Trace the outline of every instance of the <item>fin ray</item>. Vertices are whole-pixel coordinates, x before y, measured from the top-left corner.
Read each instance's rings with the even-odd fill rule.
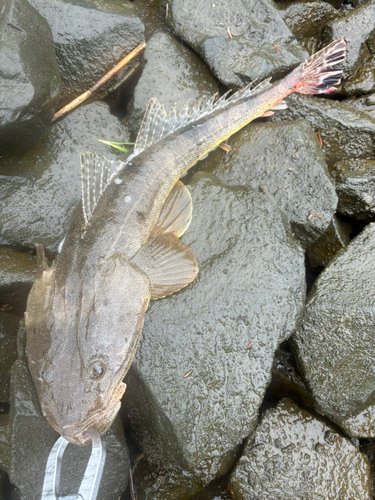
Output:
[[[165,201],[157,223],[153,232],[155,235],[161,232],[167,233],[170,232],[174,233],[177,237],[181,237],[187,229],[191,221],[192,213],[192,201],[189,190],[186,187],[181,181],[178,180]]]
[[[121,161],[109,160],[104,157],[100,157],[95,153],[86,152],[80,154],[81,170],[81,178],[82,200],[83,213],[86,225],[88,223],[101,196],[112,179],[114,175],[122,169],[125,163]]]

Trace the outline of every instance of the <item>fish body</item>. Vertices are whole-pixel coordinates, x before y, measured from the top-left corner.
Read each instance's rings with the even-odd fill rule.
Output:
[[[81,155],[82,181],[82,203],[76,208],[61,250],[51,268],[47,264],[42,246],[37,245],[38,275],[29,296],[25,315],[29,366],[36,386],[42,411],[51,426],[69,441],[83,444],[90,439],[86,431],[92,425],[102,434],[109,428],[120,407],[120,401],[125,389],[123,379],[130,366],[140,339],[145,314],[150,300],[160,298],[179,290],[195,278],[198,268],[192,252],[179,239],[190,223],[192,207],[189,192],[178,179],[191,167],[211,150],[255,118],[286,107],[282,100],[292,92],[311,93],[331,92],[340,80],[342,70],[330,68],[344,59],[345,41],[338,40],[310,58],[281,81],[271,85],[268,80],[251,90],[249,86],[229,98],[211,99],[191,109],[185,107],[178,116],[173,110],[168,117],[158,100],[151,100],[135,144],[134,153],[124,162],[110,161],[89,153]]]

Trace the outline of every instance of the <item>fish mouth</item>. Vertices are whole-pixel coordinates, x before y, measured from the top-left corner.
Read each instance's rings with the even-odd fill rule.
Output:
[[[126,388],[126,383],[121,382],[113,393],[110,401],[106,408],[96,412],[88,418],[79,424],[73,424],[65,426],[60,426],[52,425],[66,440],[74,444],[77,444],[83,446],[89,444],[91,441],[91,436],[87,431],[89,427],[94,427],[100,434],[104,434],[112,424],[121,406],[121,400]]]

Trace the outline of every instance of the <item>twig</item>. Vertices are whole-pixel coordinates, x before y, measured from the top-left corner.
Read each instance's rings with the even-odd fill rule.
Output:
[[[143,42],[141,44],[124,58],[92,87],[64,107],[53,116],[52,121],[53,122],[67,113],[72,110],[88,98],[97,90],[102,86],[113,76],[131,60],[135,57],[145,48],[146,44],[147,43]]]
[[[134,66],[127,71],[122,78],[107,90],[105,90],[101,93],[96,95],[97,96],[93,96],[93,99],[101,100],[105,99],[109,97],[123,87],[134,75],[141,67],[141,63],[137,62]]]

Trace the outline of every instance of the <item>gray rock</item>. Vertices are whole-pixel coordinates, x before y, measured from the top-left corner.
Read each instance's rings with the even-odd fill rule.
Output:
[[[32,255],[28,253],[20,252],[8,247],[0,248],[0,293],[10,292],[26,288],[30,288],[34,282],[37,268],[36,261],[36,256]]]
[[[61,83],[50,27],[43,17],[25,0],[3,0],[0,15],[0,99],[1,103],[0,114],[0,156],[23,150],[33,142],[43,133],[50,121],[55,111]]]
[[[329,226],[337,205],[337,196],[329,176],[324,156],[319,146],[316,135],[307,121],[301,121],[286,123],[259,123],[250,125],[231,138],[229,142],[232,149],[227,155],[220,148],[210,154],[202,164],[202,169],[206,169],[228,185],[246,185],[263,191],[264,196],[270,197],[286,215],[290,222],[293,231],[304,246],[308,246],[322,235]]]
[[[284,75],[297,65],[308,57],[308,53],[301,47],[283,21],[274,3],[266,0],[232,0],[232,2],[205,0],[198,3],[194,0],[167,0],[168,8],[167,22],[171,25],[175,33],[195,49],[207,63],[216,77],[225,85],[231,88],[241,87],[258,77],[260,81],[270,76],[277,78]]]
[[[9,431],[10,427],[9,422],[9,413],[0,414],[0,469],[1,469],[7,472],[9,464]]]
[[[189,186],[193,202],[193,219],[182,240],[193,250],[201,272],[192,284],[179,293],[151,304],[146,315],[141,343],[127,378],[127,408],[135,438],[149,461],[182,471],[191,488],[201,488],[215,477],[225,474],[231,468],[238,444],[254,429],[265,391],[270,381],[274,353],[279,343],[288,337],[295,327],[304,301],[305,286],[303,252],[292,235],[279,210],[264,197],[250,188],[227,187],[210,175],[197,173]],[[173,481],[164,480],[165,489],[154,489],[148,498],[187,498],[175,494]]]
[[[0,158],[0,204],[1,208],[0,235],[9,242],[31,247],[37,242],[43,244],[49,249],[55,251],[65,232],[70,215],[81,196],[79,153],[87,150],[104,154],[108,158],[118,158],[116,150],[98,142],[98,139],[110,140],[119,142],[129,140],[129,134],[118,118],[114,117],[106,104],[97,102],[78,108],[61,120],[52,125],[39,141],[26,151],[9,158]]]
[[[362,5],[342,16],[328,25],[323,32],[324,42],[327,43],[341,37],[345,38],[347,46],[347,52],[345,61],[343,65],[344,69],[344,80],[342,86],[342,90],[348,95],[358,95],[375,91],[375,64],[374,55],[375,33],[375,0],[369,0]]]
[[[345,419],[337,423],[344,431],[348,435],[354,438],[362,438],[375,439],[375,404],[372,404],[356,416]]]
[[[56,54],[61,73],[62,83],[61,99],[65,102],[76,97],[83,92],[91,87],[124,57],[144,40],[144,26],[136,14],[134,7],[131,2],[124,0],[117,2],[106,0],[83,1],[79,0],[30,0],[30,2],[48,22],[51,27],[53,39],[56,49]]]
[[[20,359],[13,364],[11,375],[11,399],[9,439],[9,464],[8,468],[10,480],[18,489],[22,498],[29,500],[39,500],[41,493],[45,470],[45,465],[49,454],[59,435],[50,427],[40,411],[36,392],[26,362]],[[117,500],[127,486],[129,463],[128,451],[121,422],[118,417],[104,438],[106,443],[106,460],[98,495],[101,500]],[[91,452],[91,446],[81,447],[69,444],[64,454],[60,485],[60,494],[64,495],[76,493],[82,480],[84,471]]]
[[[17,332],[20,320],[20,317],[8,313],[0,312],[0,403],[9,402],[10,374],[10,370],[14,362],[17,358]]]
[[[332,175],[335,181],[337,194],[339,198],[338,211],[345,215],[359,219],[373,220],[375,216],[375,160],[362,160],[353,159],[336,163],[331,170]]]
[[[370,115],[371,118],[375,120],[375,93],[369,95],[353,98],[349,98],[341,101],[342,104],[353,108],[366,113]]]
[[[215,79],[201,59],[188,48],[181,45],[170,35],[163,33],[158,33],[150,39],[145,50],[145,65],[141,76],[135,88],[133,96],[128,108],[126,119],[130,127],[136,133],[139,128],[151,96],[158,98],[168,113],[172,108],[176,103],[176,109],[181,110],[188,100],[195,102],[205,95],[210,96],[218,92],[218,87]]]
[[[348,440],[342,437],[326,424],[301,409],[290,400],[286,399],[278,404],[276,408],[268,410],[264,415],[260,424],[248,440],[241,458],[232,475],[228,487],[234,500],[267,500],[271,499],[286,500],[293,499],[366,500],[372,499],[372,490],[370,465],[366,457]]]
[[[300,1],[285,2],[279,3],[278,6],[282,19],[290,30],[296,37],[300,43],[302,42],[306,48],[305,40],[313,37],[317,43],[321,40],[321,33],[326,24],[338,17],[339,13],[333,6],[322,0],[298,0]],[[318,50],[317,44],[313,51]]]
[[[338,254],[324,270],[315,282],[309,296],[303,321],[293,338],[300,368],[311,393],[315,408],[322,414],[337,422],[356,416],[370,405],[375,404],[375,331],[374,327],[375,307],[373,296],[375,284],[375,272],[373,264],[375,256],[375,224],[371,223],[342,251]]]
[[[331,221],[329,227],[321,237],[307,249],[307,253],[311,267],[316,269],[326,266],[337,252],[347,246],[350,241],[350,234],[352,230],[352,226],[348,223],[343,221],[336,216],[334,216]]]
[[[322,148],[329,167],[339,161],[354,158],[375,158],[375,121],[367,114],[348,107],[337,101],[312,96],[293,94],[287,98],[288,109],[277,113],[272,117],[272,121],[279,121],[305,119],[310,122],[315,132],[319,132],[322,139]]]

